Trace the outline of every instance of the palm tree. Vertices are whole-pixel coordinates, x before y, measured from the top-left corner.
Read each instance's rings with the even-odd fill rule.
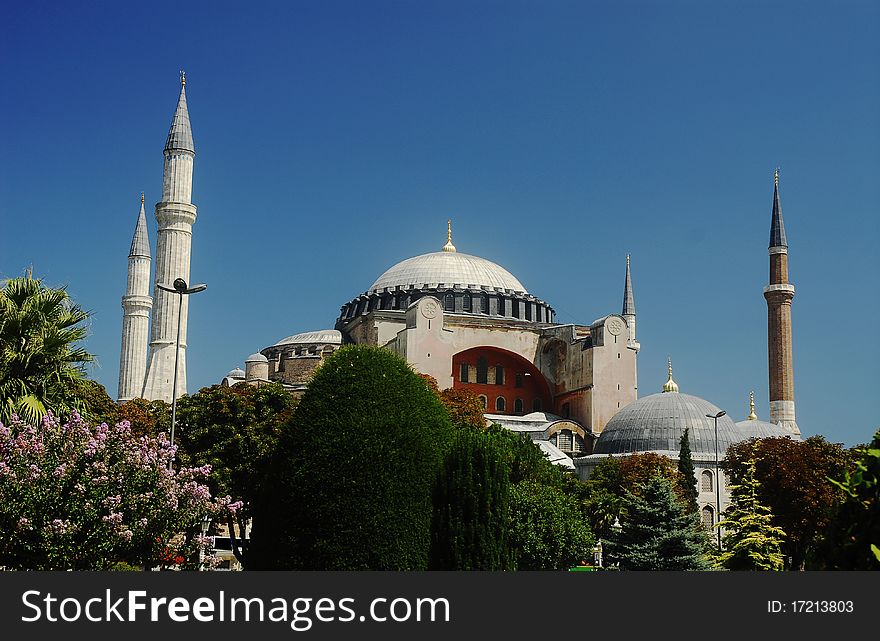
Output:
[[[75,392],[85,377],[84,366],[95,358],[77,344],[86,337],[87,329],[84,324],[90,315],[72,301],[65,288],[50,288],[27,272],[26,276],[6,280],[0,289],[0,420],[7,424],[14,413],[30,424],[37,424],[49,410],[62,417],[74,409],[82,409],[82,401]]]

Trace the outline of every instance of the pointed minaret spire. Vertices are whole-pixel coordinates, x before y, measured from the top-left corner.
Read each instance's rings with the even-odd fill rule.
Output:
[[[451,219],[447,221],[447,241],[441,250],[444,252],[456,252],[456,249],[452,242]]]
[[[778,184],[779,173],[778,168],[774,174],[774,187],[769,254],[769,283],[763,291],[768,307],[768,358],[770,422],[782,426],[791,432],[794,437],[800,437],[800,432],[796,419],[793,385],[793,366],[791,304],[796,289],[788,280],[788,248],[783,223]]]
[[[751,391],[749,395],[750,405],[750,412],[746,420],[754,421],[758,419],[755,410],[754,391]]]
[[[149,294],[151,257],[144,205],[144,196],[142,192],[140,210],[131,245],[128,261],[128,275],[126,292],[122,299],[123,315],[122,341],[120,359],[120,368],[117,401],[124,402],[141,395],[145,377],[152,299]]]
[[[622,311],[622,315],[626,322],[628,327],[628,346],[638,351],[640,346],[636,338],[636,309],[634,301],[630,264],[630,255],[626,254],[626,265],[625,284]]]
[[[769,247],[787,247],[787,243],[785,233],[779,194],[778,184],[779,178],[779,169],[777,168],[774,173],[774,188],[771,227]]]
[[[188,151],[194,153],[194,145],[187,105],[185,88],[186,84],[186,79],[185,72],[181,70],[181,88],[176,109],[165,145],[165,151],[178,150]]]
[[[140,210],[130,250],[129,257],[139,256],[149,258],[151,257],[146,218],[144,206],[144,195],[142,192]]]

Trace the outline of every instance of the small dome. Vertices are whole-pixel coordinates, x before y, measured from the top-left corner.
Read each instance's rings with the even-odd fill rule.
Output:
[[[245,379],[245,371],[239,368],[235,368],[229,372],[226,376],[228,378],[238,378]]]
[[[247,363],[258,362],[268,362],[267,357],[260,353],[254,353],[247,358],[245,362]]]
[[[689,442],[693,455],[703,457],[715,454],[715,421],[706,414],[716,415],[720,410],[714,404],[695,396],[670,391],[655,394],[639,399],[617,412],[605,427],[595,445],[594,454],[617,454],[652,451],[668,451],[677,453],[680,448],[680,440],[685,428],[689,428]],[[718,418],[718,453],[721,458],[729,445],[744,440],[739,429],[728,415]]]
[[[342,344],[342,335],[340,331],[333,329],[325,329],[323,330],[309,331],[287,337],[277,342],[274,346],[280,346],[292,344]]]
[[[368,291],[379,290],[386,288],[393,289],[397,286],[405,288],[410,285],[421,287],[425,284],[443,284],[451,287],[456,284],[466,288],[470,286],[481,287],[498,288],[521,292],[527,291],[520,281],[508,271],[495,263],[479,257],[452,251],[440,251],[412,257],[396,264],[384,272],[370,287]]]
[[[759,420],[745,420],[735,424],[742,435],[742,440],[753,438],[790,437],[792,436],[791,432],[779,425]]]

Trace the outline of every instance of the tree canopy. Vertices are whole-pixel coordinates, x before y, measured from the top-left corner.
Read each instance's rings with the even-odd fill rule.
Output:
[[[255,505],[251,568],[426,570],[429,558],[433,486],[453,433],[449,417],[433,390],[404,360],[382,347],[348,346],[337,351],[316,371],[291,420],[283,428],[271,467],[272,485]]]
[[[50,410],[57,416],[68,417],[73,410],[84,410],[84,401],[75,393],[85,376],[85,366],[95,359],[80,344],[87,334],[86,322],[89,314],[73,302],[65,288],[51,288],[29,274],[23,277],[7,279],[0,288],[0,420],[8,423],[14,414],[36,426]]]

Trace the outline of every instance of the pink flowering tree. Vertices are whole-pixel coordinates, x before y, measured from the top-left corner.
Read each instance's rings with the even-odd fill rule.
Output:
[[[0,566],[9,569],[62,570],[106,570],[121,562],[133,565],[196,568],[210,541],[201,531],[207,519],[224,518],[241,506],[228,498],[213,500],[205,481],[211,466],[171,468],[176,452],[163,433],[156,437],[134,436],[126,420],[110,428],[106,423],[91,428],[76,412],[68,423],[61,424],[49,413],[38,428],[13,418],[9,425],[0,424],[0,546]],[[201,562],[209,566],[214,560],[209,554]]]

